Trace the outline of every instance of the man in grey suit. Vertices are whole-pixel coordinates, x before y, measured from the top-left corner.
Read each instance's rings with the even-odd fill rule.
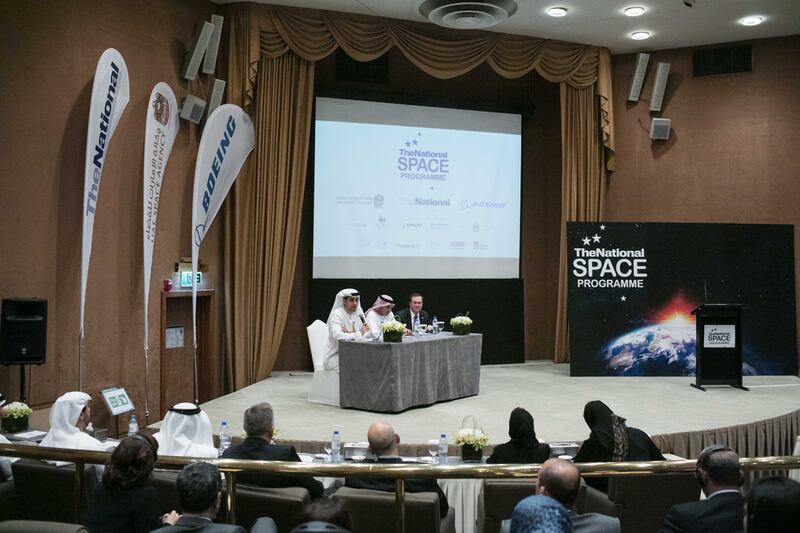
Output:
[[[536,488],[536,494],[546,495],[556,500],[568,510],[572,523],[574,533],[620,533],[620,520],[616,518],[596,513],[589,513],[579,514],[573,509],[579,492],[581,477],[577,468],[569,461],[554,458],[545,461],[539,471]],[[510,520],[504,520],[501,533],[510,531],[506,527],[506,525],[510,528]]]
[[[238,525],[219,524],[212,522],[219,510],[221,499],[221,483],[219,469],[210,463],[200,462],[190,464],[184,467],[177,479],[176,486],[178,499],[184,515],[174,525],[157,529],[153,533],[185,533],[189,532],[216,533],[246,533],[245,529]],[[270,528],[263,531],[277,531]],[[268,519],[273,526],[272,520]]]

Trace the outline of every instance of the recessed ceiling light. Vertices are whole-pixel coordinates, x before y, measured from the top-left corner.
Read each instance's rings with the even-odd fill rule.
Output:
[[[555,17],[562,17],[566,16],[568,11],[566,8],[562,7],[552,7],[547,10],[547,14],[550,16]]]
[[[742,18],[738,21],[740,25],[747,26],[753,26],[758,25],[762,23],[764,19],[762,16],[747,16]]]
[[[651,34],[647,31],[637,31],[630,34],[630,38],[631,38],[635,40],[643,40],[649,38]]]
[[[641,6],[632,6],[624,9],[624,13],[626,16],[633,17],[639,16],[645,13],[646,9]]]

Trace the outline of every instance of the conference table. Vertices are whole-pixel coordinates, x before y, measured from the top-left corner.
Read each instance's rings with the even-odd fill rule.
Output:
[[[476,395],[479,391],[482,335],[474,333],[469,335],[454,335],[448,331],[435,334],[423,334],[419,336],[405,336],[401,343],[384,342],[339,341],[339,367],[340,407],[371,411],[396,413],[414,407]]]

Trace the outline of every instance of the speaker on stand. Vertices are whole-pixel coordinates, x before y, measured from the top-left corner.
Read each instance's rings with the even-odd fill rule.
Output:
[[[2,300],[2,306],[0,310],[0,363],[6,366],[15,365],[20,365],[20,400],[26,403],[25,386],[25,365],[41,365],[46,361],[47,320],[47,300],[36,298],[8,298]]]

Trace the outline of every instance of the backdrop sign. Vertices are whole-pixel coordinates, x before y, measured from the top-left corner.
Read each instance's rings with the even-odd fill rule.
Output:
[[[214,110],[206,122],[199,146],[194,181],[192,228],[192,269],[193,345],[196,349],[196,277],[199,249],[203,239],[240,170],[254,147],[254,128],[250,117],[238,106],[231,104],[225,104]]]
[[[94,220],[103,168],[112,137],[121,116],[129,100],[129,81],[126,63],[117,49],[109,48],[102,55],[97,64],[92,90],[87,135],[84,184],[80,309],[80,338],[84,338],[84,319],[85,299],[93,233]]]
[[[688,224],[650,223],[568,223],[569,321],[571,376],[690,376],[695,374],[696,324],[690,310],[703,303],[733,303],[745,305],[742,328],[743,374],[797,374],[795,318],[794,242],[793,227],[789,225]],[[735,341],[732,332],[715,325],[715,331],[706,331],[701,342],[726,347]]]

